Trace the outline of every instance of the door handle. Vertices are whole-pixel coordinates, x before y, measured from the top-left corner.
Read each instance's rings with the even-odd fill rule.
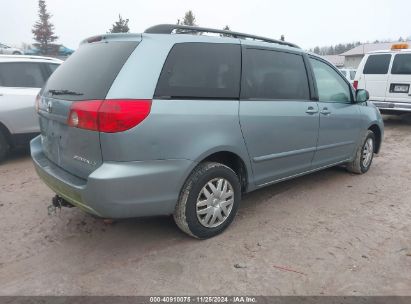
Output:
[[[310,106],[306,111],[307,114],[314,114],[318,113],[318,110],[313,107]]]
[[[319,112],[324,115],[328,115],[331,114],[331,110],[330,112],[327,107],[325,107]]]

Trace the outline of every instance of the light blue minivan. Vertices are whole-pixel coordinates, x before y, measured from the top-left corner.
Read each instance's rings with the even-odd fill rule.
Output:
[[[344,76],[330,63],[287,42],[234,32],[176,25],[157,25],[140,34],[106,34],[85,39],[79,48],[50,78],[36,100],[42,134],[31,142],[31,153],[38,174],[57,195],[52,201],[59,206],[76,206],[101,218],[123,218],[165,215],[173,215],[178,226],[185,232],[197,238],[209,238],[221,232],[233,221],[243,194],[278,182],[336,165],[345,165],[349,171],[360,174],[369,171],[374,154],[379,152],[383,135],[383,122],[379,111],[368,101],[368,93],[364,90],[355,91]]]

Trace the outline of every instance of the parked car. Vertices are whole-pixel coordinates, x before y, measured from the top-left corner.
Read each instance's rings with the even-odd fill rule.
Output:
[[[0,161],[4,159],[10,149],[19,146],[28,144],[30,140],[39,134],[39,126],[38,117],[34,108],[35,100],[36,96],[39,92],[52,72],[59,66],[62,61],[56,59],[44,57],[35,57],[8,55],[0,55]]]
[[[341,68],[343,69],[339,69],[342,74],[346,77],[351,84],[353,84],[355,79],[356,71],[356,69],[346,68]]]
[[[60,46],[56,46],[52,45],[54,46],[50,46],[48,53],[50,54],[54,54],[58,56],[69,56],[74,53],[74,50],[68,48],[62,45]],[[42,53],[40,49],[36,46],[31,46],[31,48],[25,51],[25,55],[42,55]]]
[[[0,54],[9,55],[21,55],[23,54],[22,50],[8,46],[4,44],[0,43]]]
[[[359,65],[357,74],[354,83],[355,88],[366,89],[370,92],[370,99],[380,110],[384,114],[399,114],[411,112],[411,93],[410,89],[411,81],[411,50],[408,44],[401,43],[393,45],[391,50],[385,51],[377,51],[366,54]]]
[[[144,34],[106,34],[84,40],[79,48],[50,78],[38,100],[41,135],[31,142],[31,152],[35,167],[40,177],[58,196],[52,200],[56,206],[75,205],[87,212],[103,218],[124,218],[173,214],[176,223],[185,233],[198,238],[209,238],[221,232],[233,221],[243,194],[288,179],[336,165],[346,164],[348,171],[360,174],[369,171],[374,154],[379,152],[384,130],[380,112],[369,102],[366,90],[355,91],[334,66],[314,54],[308,54],[292,43],[227,31],[175,25],[159,25],[148,29]],[[181,34],[186,33],[217,33],[224,37]]]

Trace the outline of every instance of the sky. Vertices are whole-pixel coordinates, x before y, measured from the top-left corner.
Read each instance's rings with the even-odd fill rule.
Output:
[[[232,30],[279,39],[283,33],[286,40],[297,44],[305,50],[317,46],[324,46],[357,41],[368,41],[403,38],[411,36],[411,1],[407,0],[266,0],[201,0],[150,0],[146,1],[132,0],[46,0],[49,12],[53,15],[51,20],[55,27],[55,31],[59,38],[58,42],[75,50],[83,39],[97,34],[106,33],[117,19],[119,14],[129,19],[130,32],[142,32],[152,25],[164,23],[176,23],[177,19],[182,19],[186,11],[193,10],[198,25],[206,27],[221,28],[228,24]],[[19,46],[23,43],[33,43],[31,29],[37,18],[38,0],[0,0],[0,42],[14,46]]]

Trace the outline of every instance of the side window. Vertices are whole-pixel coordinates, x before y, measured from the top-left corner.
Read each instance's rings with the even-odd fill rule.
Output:
[[[155,97],[184,98],[239,99],[241,64],[241,50],[240,45],[230,44],[188,43],[181,43],[174,46],[170,52],[164,65],[159,79],[155,93]]]
[[[306,100],[310,99],[307,74],[303,58],[301,55],[269,50],[253,49],[246,49],[244,61],[242,88],[242,98],[278,100]]]
[[[397,54],[394,59],[392,69],[390,74],[394,74],[411,75],[411,54]]]
[[[44,86],[45,80],[42,72],[40,63],[31,63],[20,62],[16,63],[0,63],[0,86],[7,87],[21,87],[40,88]]]
[[[321,61],[311,58],[310,60],[312,65],[314,74],[316,81],[318,92],[319,97],[319,101],[326,102],[350,102],[351,98],[350,87],[342,77],[330,66],[326,64]]]
[[[391,56],[390,54],[383,54],[379,55],[370,55],[368,58],[366,63],[364,67],[363,74],[387,74],[388,72]]]

